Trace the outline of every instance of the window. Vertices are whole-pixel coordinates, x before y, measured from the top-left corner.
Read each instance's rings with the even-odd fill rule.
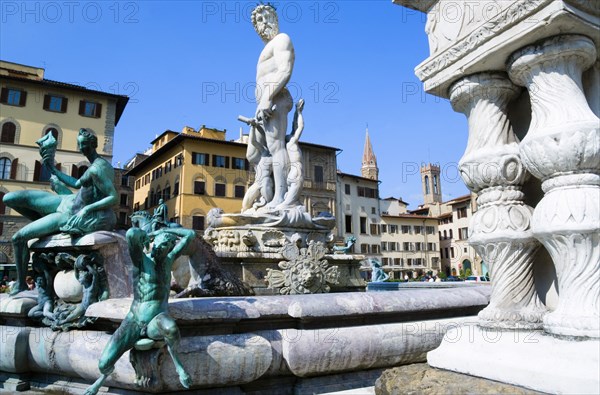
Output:
[[[452,258],[456,257],[455,256],[454,247],[450,247],[451,257]]]
[[[0,143],[15,143],[16,129],[16,125],[11,122],[7,122],[2,125],[2,129],[0,139]]]
[[[235,169],[244,170],[248,170],[246,160],[243,158],[232,157],[232,168]]]
[[[64,113],[67,111],[67,105],[68,99],[64,97],[51,95],[44,95],[43,109],[48,111]]]
[[[173,196],[177,196],[179,193],[179,182],[178,180],[174,183],[173,190]]]
[[[408,258],[407,261],[407,266],[412,266],[413,264],[413,260],[412,258]]]
[[[171,197],[171,187],[167,185],[163,191],[163,198],[165,201],[170,199]]]
[[[431,235],[435,233],[435,229],[434,226],[426,226],[426,233],[429,235]]]
[[[390,233],[398,233],[398,226],[396,225],[390,225],[389,228]]]
[[[383,266],[387,266],[389,264],[389,260],[391,259],[383,257],[382,260],[382,264]]]
[[[439,194],[438,185],[438,177],[439,176],[435,175],[433,177],[433,186],[434,194]]]
[[[322,184],[324,179],[323,174],[323,167],[321,166],[315,165],[314,168],[314,180],[317,185]]]
[[[192,229],[195,230],[199,230],[201,231],[205,229],[205,227],[204,222],[205,224],[204,218],[205,220],[204,216],[196,216],[196,215],[192,217]]]
[[[120,205],[123,206],[127,206],[127,194],[120,194]]]
[[[44,182],[48,182],[49,181],[52,174],[50,172],[46,166],[41,163],[41,162],[36,160],[35,164],[34,173],[34,181]],[[85,170],[87,170],[87,166],[81,166],[81,168],[85,168]]]
[[[387,233],[387,225],[381,225],[381,233]]]
[[[447,239],[447,232],[445,229],[443,232],[443,238],[444,240]]]
[[[445,253],[445,258],[449,258],[449,248],[447,247],[444,249]]]
[[[374,254],[379,254],[380,252],[379,247],[381,247],[377,244],[372,244],[371,247],[371,253]]]
[[[459,219],[462,218],[466,218],[467,216],[467,207],[462,207],[458,209],[457,210],[457,216]]]
[[[423,227],[421,226],[414,226],[415,235],[416,234],[422,234],[423,232]]]
[[[139,211],[140,209],[140,205],[139,203],[135,203],[134,206],[134,211]]]
[[[350,215],[345,215],[345,232],[348,233],[352,233],[352,216]]]
[[[365,217],[360,217],[360,233],[362,234],[366,234],[367,232],[367,218]]]
[[[395,242],[389,242],[388,247],[389,245],[389,250],[392,251],[396,251],[397,249],[397,243]]]
[[[140,183],[141,179],[137,179],[139,180],[136,180],[135,188],[136,190],[140,188],[141,182]]]
[[[195,181],[194,184],[194,194],[199,195],[205,195],[206,191],[205,190],[205,182],[203,181]]]
[[[370,224],[370,234],[373,235],[378,235],[379,233],[378,225],[376,224]]]
[[[428,251],[435,251],[436,249],[436,243],[427,243],[427,247]]]
[[[10,88],[2,88],[0,95],[0,103],[15,106],[25,106],[26,102],[27,92],[18,89]]]
[[[161,167],[160,167],[156,169],[156,178],[160,178],[162,176],[163,172],[163,168]]]
[[[468,227],[464,227],[459,229],[459,239],[461,240],[468,239]]]
[[[171,171],[172,167],[172,163],[170,159],[169,161],[165,163],[165,167],[164,170],[165,174]]]
[[[245,186],[241,185],[235,185],[234,190],[234,196],[237,198],[243,198],[245,194]]]
[[[226,184],[222,183],[215,183],[215,196],[221,197],[225,197],[226,195]]]
[[[146,174],[144,178],[145,182],[144,184],[149,184],[150,182],[150,173]]]
[[[180,154],[175,159],[174,167],[177,167],[182,165],[183,163],[183,156],[184,155]]]
[[[127,213],[123,212],[119,212],[119,218],[118,223],[121,225],[126,225],[127,223]]]
[[[401,258],[394,258],[394,265],[397,266],[403,266],[403,259]]]
[[[451,228],[449,231],[449,236],[451,240],[453,237],[453,231]]]
[[[373,207],[372,206],[371,211],[372,214],[376,214],[376,209],[377,208]]]
[[[378,198],[378,194],[377,189],[365,187],[357,186],[357,192],[358,196],[362,197],[373,198]]]
[[[464,248],[464,253],[467,253],[468,251],[467,247]]]
[[[361,246],[361,253],[366,254],[370,253],[369,252],[369,245],[367,244],[363,244],[359,245]]]
[[[425,188],[425,194],[430,194],[429,180],[429,176],[426,175],[424,178]]]
[[[381,251],[387,251],[387,242],[381,242]]]
[[[192,155],[192,164],[201,165],[208,165],[209,161],[209,155],[210,154],[193,152]],[[181,157],[178,157],[178,162]],[[179,163],[178,166],[180,165]]]
[[[99,118],[101,115],[101,109],[102,105],[100,103],[81,100],[79,107],[79,115],[87,117]]]
[[[5,157],[1,158],[0,159],[0,179],[10,179],[11,177],[11,166],[12,164],[10,159]]]
[[[129,177],[127,176],[122,176],[121,179],[121,186],[129,186]]]
[[[218,155],[213,155],[213,159],[212,164],[213,167],[228,168],[229,157],[222,156]]]
[[[411,227],[407,225],[402,225],[401,228],[401,230],[403,234],[407,234],[411,233]]]
[[[351,193],[351,188],[349,184],[344,184],[344,190],[346,195],[350,195]]]

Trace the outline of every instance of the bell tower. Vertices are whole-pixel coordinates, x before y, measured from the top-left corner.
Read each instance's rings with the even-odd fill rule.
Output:
[[[362,162],[361,173],[362,177],[371,179],[378,180],[378,170],[376,157],[373,151],[369,136],[368,128],[367,126],[366,133],[366,137],[365,142]]]
[[[442,202],[442,196],[440,180],[440,169],[439,165],[431,164],[422,165],[420,171],[421,173],[424,202],[425,205]]]

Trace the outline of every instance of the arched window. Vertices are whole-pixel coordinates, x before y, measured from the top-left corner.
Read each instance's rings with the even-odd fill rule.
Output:
[[[14,123],[10,122],[5,122],[2,126],[2,128],[0,138],[0,142],[3,143],[15,143],[16,130],[16,126]]]
[[[1,157],[3,158],[0,158],[0,179],[10,179],[11,173],[11,167],[12,163],[10,159],[5,157]]]
[[[430,194],[429,178],[430,177],[426,175],[424,178],[425,188],[425,192],[426,194]]]
[[[449,233],[450,238],[453,238],[453,230],[451,229],[450,228]]]
[[[433,178],[433,184],[434,194],[438,194],[438,179],[437,175],[434,175]]]
[[[171,188],[168,182],[167,184],[163,190],[163,196],[162,196],[165,202],[171,198]]]
[[[447,232],[445,229],[443,232],[443,239],[447,239]]]

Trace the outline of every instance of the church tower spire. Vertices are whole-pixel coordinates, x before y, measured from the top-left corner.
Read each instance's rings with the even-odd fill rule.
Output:
[[[366,132],[366,136],[363,154],[362,164],[361,171],[362,177],[371,179],[378,180],[378,170],[376,157],[373,151],[369,135],[368,126]]]

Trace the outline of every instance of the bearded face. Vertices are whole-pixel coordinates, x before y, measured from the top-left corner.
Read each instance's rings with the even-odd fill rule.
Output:
[[[274,10],[268,8],[264,8],[255,10],[253,17],[253,21],[254,27],[257,32],[263,41],[268,42],[279,33],[278,24],[278,20],[277,15]]]

